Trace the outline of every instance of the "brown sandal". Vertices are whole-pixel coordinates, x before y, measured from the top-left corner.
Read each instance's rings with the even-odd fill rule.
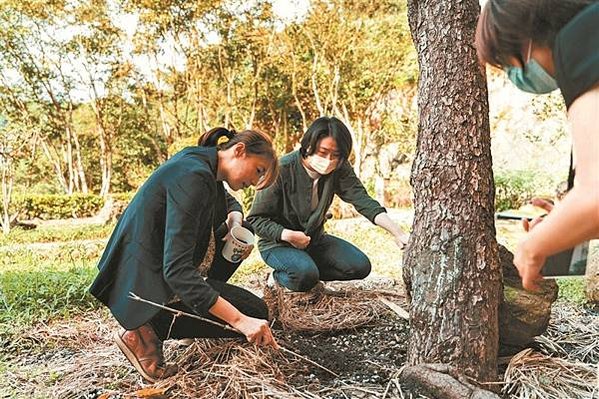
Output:
[[[162,343],[150,325],[146,324],[134,330],[126,330],[119,332],[115,332],[113,337],[118,347],[129,361],[142,376],[147,381],[154,383],[160,380],[171,376],[175,374],[177,370],[175,366],[168,366],[165,364],[162,352]]]

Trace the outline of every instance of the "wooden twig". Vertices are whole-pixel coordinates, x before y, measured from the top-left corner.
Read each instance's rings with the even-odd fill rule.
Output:
[[[336,377],[339,377],[339,374],[338,374],[323,366],[309,359],[294,352],[283,347],[280,347],[280,350],[295,356],[316,366]]]
[[[186,312],[179,310],[144,299],[132,292],[130,292],[128,298],[157,307],[170,312],[177,316],[181,316],[181,315],[197,319],[220,327],[226,330],[233,331],[243,335],[240,331],[228,325],[223,324],[207,318]]]
[[[409,320],[409,313],[401,307],[398,305],[384,298],[380,297],[378,299],[392,310],[400,317],[404,319]]]
[[[189,313],[150,301],[140,297],[134,293],[130,291],[129,296],[130,299],[145,303],[170,312],[178,316],[185,316],[204,321],[223,328],[223,329],[233,331],[238,333],[244,335],[242,332],[228,325],[223,324],[201,316]],[[281,346],[280,347],[281,351],[288,353],[309,363],[327,372],[336,377],[340,375],[323,366],[307,358]]]

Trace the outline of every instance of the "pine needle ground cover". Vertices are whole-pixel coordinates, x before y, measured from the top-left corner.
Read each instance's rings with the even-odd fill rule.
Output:
[[[22,237],[17,244],[3,244],[0,251],[0,398],[131,398],[135,397],[262,398],[426,398],[424,394],[400,383],[397,375],[404,363],[409,331],[408,322],[377,302],[378,294],[373,294],[374,305],[369,309],[360,300],[353,304],[360,317],[349,314],[335,320],[330,298],[321,303],[321,326],[314,318],[307,331],[275,321],[274,330],[281,345],[298,355],[255,348],[237,340],[210,341],[197,339],[188,347],[172,340],[168,342],[165,351],[168,360],[177,362],[181,368],[179,375],[155,385],[146,386],[109,338],[118,325],[85,291],[95,274],[95,266],[107,237],[104,229],[87,230],[79,240],[79,232],[71,231],[56,239],[37,238],[29,245]],[[598,316],[596,308],[563,297],[555,307],[550,328],[535,344],[533,348],[512,358],[505,370],[504,395],[510,398],[597,398]],[[383,232],[365,223],[343,220],[329,223],[329,229],[340,236],[355,242],[372,258],[376,278],[385,281],[400,281],[401,254]],[[262,290],[267,270],[255,252],[242,270],[234,276],[234,281],[258,292]],[[508,228],[513,235],[508,241],[517,241],[517,228],[498,226],[498,232]],[[299,302],[299,319],[313,316]],[[381,288],[367,285],[354,288],[372,293]],[[568,283],[568,288],[576,291],[577,284]],[[409,225],[409,220],[399,219],[400,224]],[[35,237],[44,237],[47,233],[39,231]]]

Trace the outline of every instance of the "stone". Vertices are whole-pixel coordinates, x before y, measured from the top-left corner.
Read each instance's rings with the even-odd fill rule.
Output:
[[[585,290],[586,298],[589,302],[594,303],[599,303],[599,240],[591,241],[591,245],[589,251],[588,261],[585,279],[586,279],[585,286]]]
[[[552,279],[543,280],[540,284],[540,292],[532,292],[524,290],[517,270],[513,264],[513,254],[503,246],[499,245],[499,255],[504,279],[503,297],[499,309],[499,325],[500,355],[510,355],[516,353],[530,344],[535,336],[543,334],[547,329],[550,320],[552,303],[557,299],[558,291],[557,283]]]

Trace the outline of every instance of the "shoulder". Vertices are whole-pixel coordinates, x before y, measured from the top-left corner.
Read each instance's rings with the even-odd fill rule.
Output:
[[[279,160],[280,174],[284,175],[293,171],[296,166],[300,164],[301,156],[299,150],[283,155]]]
[[[286,154],[281,157],[279,161],[281,167],[287,167],[291,165],[297,164],[300,160],[301,156],[299,152],[299,150],[296,150]]]
[[[185,149],[175,155],[163,165],[163,179],[168,187],[176,186],[177,187],[188,186],[187,189],[192,190],[201,186],[204,186],[212,190],[216,190],[216,177],[209,159],[200,151],[194,149],[189,151]]]
[[[596,46],[599,41],[599,3],[593,3],[585,8],[561,29],[556,38],[553,50],[557,81],[568,107],[582,94],[596,85],[599,81],[599,53]]]
[[[345,160],[344,161],[334,172],[336,177],[345,178],[352,178],[352,177],[357,179],[357,176],[356,176],[352,166],[349,161]]]

